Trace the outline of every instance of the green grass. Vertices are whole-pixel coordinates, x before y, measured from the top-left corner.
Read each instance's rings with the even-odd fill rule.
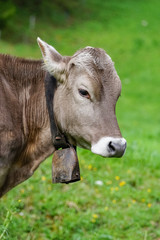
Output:
[[[160,94],[160,78],[159,67],[160,45],[160,16],[159,12],[160,4],[159,0],[147,1],[100,1],[96,0],[92,1],[86,3],[91,5],[90,16],[84,21],[75,23],[67,28],[59,28],[55,29],[50,25],[46,26],[42,24],[38,27],[37,34],[45,40],[54,45],[62,54],[71,55],[79,48],[89,45],[104,48],[110,55],[115,62],[115,66],[122,81],[122,94],[117,105],[117,116],[123,135],[127,140],[128,146],[125,156],[121,159],[105,159],[95,155],[86,150],[78,149],[82,180],[83,181],[68,185],[52,185],[51,180],[51,157],[44,162],[35,173],[33,177],[11,191],[0,200],[0,239],[19,240],[104,240],[160,240],[160,196],[159,192],[160,180],[160,116],[159,112],[160,106],[159,98]],[[20,56],[40,58],[41,55],[37,45],[14,44],[0,41],[0,48],[2,52]],[[102,186],[96,185],[97,179],[103,182]]]

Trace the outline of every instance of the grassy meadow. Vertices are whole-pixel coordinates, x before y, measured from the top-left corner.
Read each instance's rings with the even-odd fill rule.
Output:
[[[0,52],[20,56],[32,58],[42,58],[36,40],[37,35],[51,44],[63,55],[72,55],[78,49],[89,45],[91,46],[104,48],[113,60],[122,82],[122,94],[118,101],[116,109],[118,121],[123,135],[127,140],[128,145],[125,156],[121,159],[107,159],[97,156],[86,150],[78,149],[82,181],[68,185],[58,184],[54,186],[51,182],[51,164],[52,156],[42,163],[35,173],[33,177],[6,194],[0,201],[0,240],[120,240],[160,240],[160,110],[160,2],[156,0],[146,0],[136,1],[131,0],[117,1],[88,0],[87,3],[90,8],[89,16],[82,20],[78,20],[66,27],[55,27],[50,23],[46,24],[41,21],[34,31],[35,43],[31,45],[23,43],[14,44],[0,39]]]

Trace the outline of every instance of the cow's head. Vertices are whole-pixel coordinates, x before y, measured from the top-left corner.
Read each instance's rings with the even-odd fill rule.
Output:
[[[58,85],[54,98],[54,111],[59,128],[65,133],[71,143],[87,149],[91,149],[92,152],[105,157],[120,157],[124,154],[126,147],[126,140],[122,138],[115,114],[116,103],[121,93],[121,82],[114,67],[114,64],[109,56],[104,50],[99,48],[87,47],[78,51],[71,57],[62,56],[52,47],[38,38],[38,43],[41,49],[44,61],[45,69],[57,79]]]

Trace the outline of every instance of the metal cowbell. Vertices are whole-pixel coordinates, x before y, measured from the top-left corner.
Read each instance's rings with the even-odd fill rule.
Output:
[[[52,163],[52,182],[55,183],[69,183],[77,181],[81,180],[80,179],[80,172],[78,159],[77,154],[74,148],[72,147],[68,147],[70,148],[67,148],[55,151],[53,156]]]

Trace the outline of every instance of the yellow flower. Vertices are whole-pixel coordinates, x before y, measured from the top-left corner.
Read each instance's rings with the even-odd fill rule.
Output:
[[[99,190],[97,189],[95,189],[95,191],[98,195],[99,194]]]
[[[108,211],[108,207],[106,205],[105,210],[106,211]]]
[[[85,160],[81,160],[81,163],[84,164],[85,164]]]
[[[144,204],[145,200],[144,198],[140,200],[142,201],[140,202],[143,202]]]
[[[18,201],[20,204],[21,200],[21,199],[19,199]]]
[[[107,185],[111,185],[112,183],[112,181],[110,180],[106,182]]]
[[[81,175],[81,181],[83,181],[83,177]]]
[[[116,203],[116,199],[114,199],[111,201],[115,204]]]
[[[93,214],[92,216],[95,220],[96,218],[97,220],[98,216],[97,214]]]
[[[114,191],[114,187],[111,187],[110,190],[113,191]]]
[[[118,191],[120,189],[117,187],[115,187],[115,190]]]
[[[98,215],[96,214],[92,214],[92,217],[91,222],[94,223],[95,223],[98,218]]]
[[[120,187],[124,186],[126,183],[125,181],[121,181],[119,184]]]
[[[22,192],[20,193],[24,193],[24,189],[19,190]]]
[[[118,181],[121,179],[119,178],[121,177],[117,176],[114,178]]]
[[[41,177],[42,181],[45,181],[47,179],[45,178],[47,177],[43,176]]]
[[[147,192],[150,193],[151,191],[150,187],[148,190],[147,188]]]
[[[150,203],[147,204],[148,208],[149,208],[153,205]]]
[[[89,171],[90,170],[92,169],[92,165],[90,163],[88,166]]]
[[[97,222],[96,221],[96,219],[92,218],[91,221],[93,223]]]
[[[132,203],[134,203],[135,205],[136,202],[135,198],[134,200],[133,198]]]

